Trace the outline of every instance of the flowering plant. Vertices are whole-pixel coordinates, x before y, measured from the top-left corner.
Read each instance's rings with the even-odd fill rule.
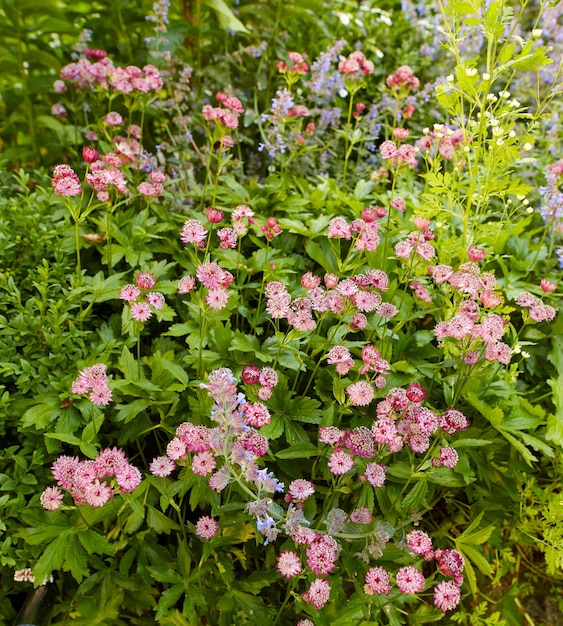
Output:
[[[72,124],[88,143],[73,166],[59,163],[33,193],[49,225],[40,239],[46,257],[39,269],[27,259],[31,277],[0,275],[12,322],[4,321],[6,402],[21,419],[5,421],[9,444],[2,459],[2,483],[9,496],[1,501],[11,530],[1,558],[23,580],[42,580],[55,573],[61,592],[54,623],[271,624],[327,625],[461,621],[490,580],[500,581],[514,563],[508,530],[531,480],[543,480],[542,463],[555,473],[563,440],[559,383],[563,366],[557,294],[560,272],[557,258],[559,161],[546,166],[547,186],[533,184],[532,142],[559,88],[526,96],[526,80],[549,65],[549,50],[528,21],[550,19],[547,6],[515,16],[498,2],[452,4],[427,17],[440,20],[443,46],[453,52],[438,67],[392,62],[366,38],[361,46],[330,38],[305,51],[305,42],[290,39],[281,58],[251,39],[232,56],[257,65],[258,86],[238,73],[228,81],[194,52],[189,66],[175,33],[185,23],[160,1],[152,7],[147,54],[137,65],[121,65],[106,51],[82,41],[55,83],[58,122]],[[376,12],[375,28],[391,33],[392,18],[415,37],[404,12]],[[21,172],[14,195],[31,207],[29,179]],[[459,42],[477,38],[486,38],[469,57]],[[330,26],[338,34],[346,14],[332,11]],[[542,212],[531,211],[528,196],[542,202]],[[205,27],[192,15],[193,31],[201,37]],[[279,18],[268,35],[276,41]]]

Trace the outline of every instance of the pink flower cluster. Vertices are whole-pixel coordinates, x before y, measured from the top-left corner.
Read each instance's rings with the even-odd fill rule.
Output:
[[[82,190],[80,180],[72,168],[65,164],[60,164],[55,167],[53,171],[52,181],[52,185],[54,189],[54,193],[58,195],[69,196],[77,196],[82,194]]]
[[[386,291],[389,277],[381,270],[369,270],[364,274],[359,274],[351,278],[340,280],[335,274],[325,274],[323,288],[320,277],[307,273],[302,276],[301,284],[307,291],[306,296],[292,298],[284,284],[278,281],[269,282],[265,287],[267,313],[274,319],[287,319],[288,323],[301,331],[311,331],[315,329],[316,323],[313,314],[322,314],[329,311],[337,315],[352,314],[351,329],[357,328],[361,330],[367,325],[366,313],[376,312],[380,317],[391,318],[398,312],[394,305],[383,302],[379,291]]]
[[[97,160],[91,164],[89,172],[86,175],[86,182],[91,185],[99,201],[107,203],[110,199],[109,188],[113,186],[118,194],[128,194],[127,182],[124,174],[115,163],[108,163],[102,160]],[[123,165],[121,158],[118,164]]]
[[[157,68],[152,65],[145,65],[142,69],[136,66],[115,67],[104,51],[99,51],[96,55],[90,56],[94,62],[87,58],[80,59],[76,62],[68,64],[61,69],[60,78],[78,88],[100,88],[108,91],[111,85],[116,92],[123,93],[139,92],[146,93],[162,89],[163,83],[162,78]],[[55,90],[62,91],[61,85],[55,84]]]
[[[356,50],[349,55],[345,60],[339,62],[338,67],[338,71],[349,78],[361,78],[369,75],[374,72],[374,65],[372,61],[367,60],[363,52]]]
[[[209,516],[201,516],[195,526],[195,534],[201,538],[207,540],[209,540],[214,537],[217,533],[219,529],[219,525],[215,519]]]
[[[556,317],[556,311],[552,306],[544,304],[542,300],[528,292],[521,292],[516,298],[516,303],[521,306],[529,309],[529,318],[536,322],[551,321]]]
[[[211,310],[221,310],[227,306],[229,295],[228,289],[234,277],[231,273],[220,267],[217,263],[211,262],[206,262],[199,265],[196,270],[196,277],[191,275],[187,275],[180,279],[178,286],[178,294],[185,294],[190,292],[196,287],[196,279],[200,282],[202,286],[207,288],[207,293],[205,297],[205,301]]]
[[[140,194],[146,197],[151,198],[157,197],[162,195],[164,190],[163,184],[169,177],[163,172],[159,170],[154,170],[149,173],[150,182],[146,181],[142,182],[137,188]]]
[[[457,271],[447,265],[442,264],[428,267],[428,272],[437,285],[447,284],[456,292],[467,298],[453,311],[453,315],[449,320],[440,322],[435,326],[434,333],[437,339],[452,338],[460,342],[451,346],[455,353],[459,353],[466,363],[470,365],[477,363],[481,357],[484,343],[484,356],[486,360],[508,364],[512,354],[510,347],[501,341],[508,324],[501,315],[482,311],[480,304],[485,308],[493,308],[503,303],[502,297],[495,293],[496,281],[494,274],[481,272],[476,262],[471,261],[461,265]],[[484,252],[472,246],[468,252],[469,257],[480,261],[484,257]]]
[[[422,232],[416,231],[409,233],[405,240],[398,242],[395,246],[395,253],[398,258],[409,258],[413,255],[417,255],[423,259],[428,261],[434,257],[436,253],[433,245],[427,241],[433,239],[434,233],[429,229],[427,229]]]
[[[406,535],[407,548],[416,554],[422,555],[427,562],[435,559],[440,573],[447,576],[452,576],[453,580],[440,582],[434,589],[434,604],[444,612],[454,609],[459,603],[461,598],[461,592],[460,588],[463,581],[464,560],[461,554],[455,550],[433,550],[431,538],[424,531],[412,531]],[[423,574],[413,566],[403,566],[395,573],[395,582],[400,592],[406,594],[415,594],[421,592],[427,584]],[[389,595],[392,590],[390,573],[384,567],[379,566],[370,568],[366,574],[364,589],[367,595]]]
[[[379,151],[383,160],[389,161],[390,165],[397,168],[401,167],[403,165],[407,165],[414,168],[417,164],[415,147],[409,144],[405,144],[397,145],[393,140],[386,140],[379,146]]]
[[[138,487],[142,479],[140,471],[134,466],[130,464],[122,451],[116,448],[106,448],[93,460],[80,461],[78,457],[61,456],[53,463],[52,470],[53,476],[57,482],[57,487],[47,487],[40,497],[41,505],[48,510],[55,510],[61,507],[64,495],[61,489],[68,490],[76,506],[87,504],[93,507],[101,507],[118,493],[132,492]]]
[[[204,119],[208,121],[215,121],[220,127],[232,130],[236,129],[239,124],[238,118],[240,114],[244,112],[244,108],[239,99],[234,96],[218,92],[216,96],[217,101],[224,106],[220,107],[214,107],[208,104],[204,105],[202,112]]]
[[[332,219],[328,226],[328,238],[338,238],[348,240],[353,239],[356,250],[374,252],[378,246],[380,241],[379,233],[380,225],[368,212],[364,211],[363,216],[369,219],[356,219],[349,224],[344,217],[337,217]]]
[[[233,480],[242,476],[254,485],[259,493],[272,493],[283,490],[283,485],[266,469],[258,469],[257,459],[267,454],[269,447],[268,441],[256,428],[269,422],[269,413],[266,408],[258,403],[249,406],[243,395],[238,393],[236,383],[231,371],[226,368],[221,368],[210,373],[208,383],[200,384],[215,401],[211,414],[211,419],[218,424],[212,428],[185,422],[179,425],[174,438],[168,443],[166,454],[155,458],[150,465],[151,472],[158,476],[167,476],[172,472],[177,462],[184,462],[190,466],[194,474],[204,477],[209,476],[209,486],[216,491],[221,491]],[[223,464],[218,467],[220,460]]]
[[[460,129],[453,130],[442,124],[435,124],[433,130],[429,132],[415,144],[421,153],[428,152],[432,154],[436,149],[441,156],[447,160],[451,160],[459,149],[466,145],[469,141],[464,130]]]
[[[130,314],[132,319],[143,323],[149,320],[152,316],[154,310],[162,310],[165,303],[165,299],[163,294],[152,290],[156,284],[156,279],[151,273],[137,273],[135,278],[136,284],[127,284],[122,287],[119,295],[120,299],[130,303]]]
[[[269,400],[272,396],[273,390],[278,383],[278,373],[272,368],[267,366],[260,368],[254,365],[248,365],[243,368],[242,373],[242,380],[247,385],[260,385],[256,393],[259,399],[263,401]],[[269,415],[266,423],[269,423]],[[245,411],[249,411],[250,409],[245,408]],[[260,421],[264,421],[262,418]]]
[[[294,74],[300,74],[305,75],[309,70],[309,66],[306,62],[304,58],[300,53],[294,52],[289,52],[288,57],[292,64],[293,65],[289,66],[283,61],[278,61],[277,68],[279,72]]]
[[[399,452],[406,444],[416,453],[423,454],[430,448],[432,436],[440,432],[451,434],[468,427],[467,418],[460,412],[454,409],[449,409],[441,417],[429,408],[422,406],[427,392],[417,383],[412,383],[407,389],[399,388],[392,388],[383,400],[379,402],[376,409],[377,417],[370,428],[364,426],[343,430],[333,426],[323,427],[319,430],[319,441],[335,447],[328,460],[328,467],[334,475],[342,475],[355,467],[355,458],[366,459],[374,459],[380,456],[385,445],[390,453]],[[375,487],[381,487],[385,482],[387,467],[373,460],[366,464],[360,479],[368,482]],[[433,466],[443,465],[449,468],[454,468],[458,459],[457,450],[445,445]],[[366,396],[373,399],[373,391],[365,390]]]
[[[107,406],[112,399],[112,393],[109,387],[109,383],[106,371],[108,370],[104,364],[96,364],[90,367],[86,367],[72,384],[71,390],[73,394],[83,395],[89,392],[89,398],[94,405]]]
[[[405,65],[400,67],[392,74],[386,78],[386,84],[389,89],[401,96],[405,96],[412,90],[416,90],[420,88],[420,81],[414,74],[412,70],[409,66]]]

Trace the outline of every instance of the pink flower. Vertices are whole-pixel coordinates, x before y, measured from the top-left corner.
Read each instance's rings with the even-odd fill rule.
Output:
[[[141,290],[134,285],[130,284],[126,284],[121,288],[119,296],[121,300],[128,301],[135,301],[141,294]]]
[[[369,595],[379,595],[377,594],[389,595],[391,591],[391,587],[389,579],[389,574],[383,567],[379,566],[370,568],[366,574],[365,580],[364,591]]]
[[[178,287],[178,293],[181,295],[191,292],[194,288],[196,283],[196,278],[190,275],[186,275],[179,280]]]
[[[129,464],[127,464],[118,470],[115,475],[116,481],[119,486],[122,493],[133,492],[140,484],[142,480],[142,475],[138,468]]]
[[[205,300],[211,310],[220,310],[226,307],[228,300],[229,294],[227,290],[222,288],[215,289],[209,289],[207,296],[206,295]]]
[[[549,293],[555,291],[557,288],[557,284],[550,281],[546,279],[541,279],[540,286],[543,292],[545,293]]]
[[[363,507],[353,511],[350,515],[350,521],[354,523],[359,524],[365,525],[369,524],[373,521],[373,517],[372,513],[369,508]]]
[[[425,555],[432,551],[432,541],[430,537],[426,532],[418,530],[413,530],[406,535],[406,539],[407,547],[412,551],[417,554]]]
[[[328,462],[328,466],[332,473],[336,475],[342,475],[351,470],[354,466],[353,457],[347,453],[341,450],[334,450],[329,458]]]
[[[208,540],[215,536],[219,529],[219,525],[214,518],[207,516],[201,516],[195,526],[195,534],[199,536],[200,538]]]
[[[113,492],[110,486],[105,483],[95,479],[93,483],[87,485],[84,491],[84,496],[87,503],[96,508],[104,506],[109,500],[113,498]]]
[[[156,284],[156,279],[154,275],[146,272],[138,272],[135,277],[135,281],[138,288],[146,290],[154,288]]]
[[[356,406],[366,406],[372,401],[375,395],[373,387],[368,383],[363,380],[348,386],[346,390],[350,398],[351,403]]]
[[[419,593],[424,587],[425,583],[425,579],[423,574],[413,566],[407,566],[399,569],[396,575],[396,582],[399,589],[402,593],[411,594]]]
[[[367,481],[375,487],[382,487],[386,480],[387,466],[373,462],[366,465],[366,470],[364,476]]]
[[[209,473],[213,472],[216,466],[216,460],[213,454],[209,451],[203,451],[196,454],[193,458],[191,467],[193,472],[201,476],[205,476]]]
[[[104,123],[107,125],[114,126],[120,126],[124,124],[124,121],[122,117],[119,113],[111,111],[104,119]]]
[[[152,317],[152,312],[148,303],[144,302],[134,302],[130,308],[130,312],[131,318],[135,320],[143,323],[147,321]]]
[[[445,446],[440,449],[440,457],[442,465],[447,468],[452,469],[455,467],[459,459],[459,456],[455,448],[449,446]]]
[[[331,588],[330,583],[325,579],[317,579],[311,583],[308,591],[305,592],[302,596],[303,601],[312,605],[319,611],[329,600]]]
[[[173,460],[168,457],[169,456],[164,455],[164,456],[155,457],[149,466],[149,469],[152,474],[158,477],[165,477],[169,475],[173,472],[175,468],[175,464]]]
[[[280,553],[276,567],[281,576],[288,578],[288,579],[300,573],[302,570],[301,562],[299,556],[295,552],[289,551],[285,551]]]
[[[440,582],[435,588],[434,593],[434,604],[445,613],[447,610],[452,610],[458,606],[461,598],[461,591],[458,585],[453,580]]]
[[[208,232],[201,222],[195,219],[187,220],[181,230],[180,239],[183,243],[193,243],[198,247],[203,247]]]
[[[309,481],[305,479],[296,479],[290,483],[289,488],[289,494],[295,499],[300,500],[304,500],[315,493],[315,485]]]
[[[480,249],[475,246],[470,246],[467,253],[470,261],[474,262],[478,262],[482,260],[486,257],[486,251]]]
[[[162,310],[165,303],[164,295],[159,292],[148,292],[145,297],[146,302],[156,310]]]
[[[259,402],[254,403],[246,403],[243,407],[245,417],[248,424],[256,428],[260,428],[270,423],[271,419],[270,413],[266,406]],[[250,385],[255,383],[246,383]]]
[[[334,569],[339,552],[341,548],[337,541],[329,535],[322,535],[319,540],[314,542],[306,551],[307,557],[307,565],[316,575],[328,574]]]
[[[59,488],[55,486],[51,487],[47,487],[43,492],[40,497],[40,502],[43,507],[47,510],[55,510],[59,509],[62,503],[63,498],[63,494]]]

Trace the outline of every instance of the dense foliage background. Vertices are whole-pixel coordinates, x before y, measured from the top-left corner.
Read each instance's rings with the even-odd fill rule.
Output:
[[[29,589],[53,573],[58,591],[52,624],[398,624],[558,624],[562,619],[563,516],[561,451],[563,444],[563,341],[560,290],[563,253],[561,91],[563,4],[556,2],[272,1],[78,2],[3,0],[0,5],[0,239],[0,564],[0,624],[11,624]],[[64,482],[61,466],[121,454],[130,473],[97,473],[98,502]],[[445,580],[462,598],[446,608],[435,591]],[[424,586],[409,588],[400,577],[412,567],[423,573]],[[432,551],[412,549],[416,529],[432,537]],[[189,423],[213,442],[190,448]],[[284,574],[283,552],[300,561],[295,576]],[[463,573],[444,562],[447,549],[463,558]],[[372,582],[380,567],[390,574],[393,590]],[[320,566],[311,555],[324,540],[328,562]]]

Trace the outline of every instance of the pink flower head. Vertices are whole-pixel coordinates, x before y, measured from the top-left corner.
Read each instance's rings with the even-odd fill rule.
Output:
[[[356,406],[366,406],[373,400],[375,393],[372,385],[364,381],[360,381],[348,386],[346,390],[350,398],[351,403]]]
[[[295,552],[289,551],[284,551],[279,555],[276,567],[281,576],[288,578],[288,579],[298,574],[303,570],[299,556]]]
[[[145,295],[145,299],[148,304],[153,308],[157,310],[162,310],[164,306],[165,302],[165,298],[163,294],[159,292],[150,292]]]
[[[555,291],[557,288],[557,284],[550,281],[546,279],[541,279],[540,286],[543,292],[545,293],[549,293]]]
[[[331,588],[329,581],[325,579],[319,578],[312,582],[308,590],[302,596],[303,601],[312,605],[319,611],[329,600]]]
[[[137,273],[135,277],[135,281],[138,288],[146,290],[151,289],[156,285],[156,279],[153,274],[147,273]]]
[[[289,493],[294,499],[299,500],[304,500],[315,493],[315,485],[309,481],[305,479],[296,479],[290,483],[289,488]]]
[[[247,423],[255,428],[260,428],[270,423],[271,419],[270,413],[266,406],[259,402],[254,403],[247,403],[243,405],[243,410]]]
[[[196,282],[195,276],[187,275],[182,277],[178,283],[178,294],[183,295],[189,293],[194,289]]]
[[[74,170],[64,163],[55,167],[53,171],[52,184],[55,194],[66,196],[75,196],[83,194],[79,179]]]
[[[392,91],[397,92],[402,96],[407,94],[411,90],[417,90],[420,86],[420,81],[414,74],[409,66],[405,65],[398,68],[393,74],[388,76],[386,80],[386,84]]]
[[[125,123],[122,117],[119,113],[111,111],[104,119],[104,123],[107,125],[114,126],[121,126]]]
[[[209,540],[215,536],[219,529],[219,525],[215,519],[209,516],[201,516],[195,526],[195,534],[201,538],[207,540]]]
[[[216,224],[220,223],[224,217],[224,212],[218,209],[212,207],[208,207],[206,211],[206,217],[211,223]]]
[[[95,148],[88,146],[84,146],[82,150],[82,155],[85,162],[89,164],[93,163],[98,160],[99,156],[99,152]]]
[[[329,458],[328,462],[328,466],[332,473],[336,475],[342,475],[346,473],[351,470],[354,466],[354,461],[352,456],[345,452],[341,450],[334,450]]]
[[[241,376],[245,384],[249,385],[253,385],[258,383],[260,378],[260,368],[254,365],[248,365],[243,368]]]
[[[413,530],[406,535],[406,539],[407,547],[416,554],[424,555],[432,552],[433,547],[431,538],[426,532],[418,530]]]
[[[436,550],[435,557],[441,573],[447,576],[453,576],[455,577],[461,575],[465,566],[464,557],[459,551],[452,549],[448,549],[444,550]]]
[[[183,243],[193,243],[200,248],[204,247],[208,232],[201,222],[195,219],[187,220],[181,230],[180,239]]]
[[[385,465],[373,462],[367,464],[365,473],[364,477],[372,486],[377,487],[381,487],[385,482],[386,478],[387,468]]]
[[[391,587],[389,574],[383,567],[379,566],[370,568],[366,574],[365,580],[364,591],[369,595],[376,595],[380,594],[385,595],[389,595],[391,591]]]
[[[130,284],[126,284],[121,288],[119,296],[121,300],[133,302],[136,301],[141,294],[141,290],[134,285]]]
[[[452,580],[448,581],[442,581],[435,587],[434,594],[434,604],[445,613],[446,611],[455,609],[461,601],[461,591],[459,586]]]
[[[399,589],[402,593],[409,594],[415,594],[421,592],[425,584],[425,579],[423,574],[413,566],[407,566],[399,569],[396,575],[396,582]]]
[[[131,318],[135,320],[143,323],[149,320],[152,316],[152,312],[150,307],[148,303],[144,302],[134,302],[130,308],[130,312]]]
[[[55,510],[59,509],[62,503],[63,498],[63,494],[59,488],[55,486],[51,487],[47,487],[42,493],[40,497],[40,502],[43,507],[47,510]]]
[[[340,62],[338,66],[338,71],[350,78],[360,78],[372,74],[374,70],[374,65],[372,61],[367,60],[363,52],[356,50],[349,55],[348,58]]]
[[[160,477],[164,477],[168,476],[173,472],[175,468],[175,464],[173,460],[168,457],[169,456],[163,455],[165,456],[159,456],[154,458],[149,467],[150,472],[155,476]]]
[[[407,397],[411,402],[419,404],[425,400],[427,394],[426,390],[419,383],[415,382],[407,387],[406,394]]]
[[[467,252],[469,260],[473,262],[478,262],[482,260],[486,257],[486,251],[480,249],[475,246],[470,246]]]

